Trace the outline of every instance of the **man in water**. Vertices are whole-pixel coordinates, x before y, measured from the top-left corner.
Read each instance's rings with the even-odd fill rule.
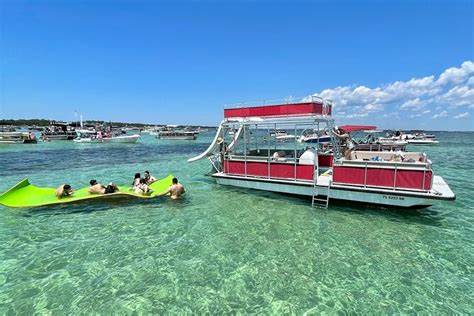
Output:
[[[57,188],[55,195],[59,198],[70,196],[73,194],[73,191],[71,186],[67,184],[64,184]]]
[[[185,190],[182,184],[179,183],[177,178],[173,178],[172,180],[172,184],[169,188],[165,194],[166,194],[170,193],[170,197],[173,199],[178,199],[181,195],[185,193]]]

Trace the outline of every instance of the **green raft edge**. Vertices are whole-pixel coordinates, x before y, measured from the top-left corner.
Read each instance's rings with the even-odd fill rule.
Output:
[[[151,199],[166,195],[166,190],[172,183],[174,176],[170,174],[166,178],[159,179],[149,186],[155,191],[149,195],[145,195],[137,194],[131,191],[120,191],[108,194],[92,194],[82,197],[76,197],[74,196],[62,198],[57,198],[53,201],[45,203],[17,204],[5,203],[4,199],[17,190],[30,186],[34,188],[44,189],[33,185],[30,183],[28,177],[22,180],[12,187],[0,195],[0,205],[12,208],[21,208],[40,207],[53,205],[68,204],[87,200],[100,199],[107,199],[113,197],[128,197],[142,199]],[[158,184],[168,184],[164,191],[156,192],[154,187],[158,186]],[[88,188],[85,187],[74,191],[77,191]],[[117,186],[122,189],[126,187],[123,186]],[[45,188],[48,189],[57,190],[53,188]]]

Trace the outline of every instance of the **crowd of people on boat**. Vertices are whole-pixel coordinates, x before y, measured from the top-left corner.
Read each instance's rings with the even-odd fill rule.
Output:
[[[144,195],[150,195],[153,191],[150,185],[158,180],[155,177],[151,175],[149,171],[145,171],[142,177],[140,173],[135,173],[131,189],[135,194]],[[93,194],[111,194],[120,191],[118,186],[111,181],[108,185],[104,185],[93,178],[89,183],[88,193]],[[172,178],[172,184],[163,195],[167,195],[169,194],[172,199],[176,199],[182,196],[185,192],[184,186],[180,183],[177,178]],[[56,189],[56,197],[61,198],[72,196],[74,192],[70,184],[64,184]]]

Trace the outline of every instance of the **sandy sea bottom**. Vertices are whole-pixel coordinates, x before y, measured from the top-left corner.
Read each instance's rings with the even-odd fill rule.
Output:
[[[457,201],[416,211],[412,211],[334,204],[327,210],[312,209],[308,199],[220,186],[205,174],[211,169],[206,161],[188,165],[186,159],[204,151],[213,134],[200,135],[197,141],[177,142],[158,140],[146,135],[138,145],[104,145],[55,142],[32,145],[0,145],[0,191],[4,191],[24,177],[39,186],[55,186],[67,181],[75,187],[85,186],[92,177],[104,182],[130,183],[133,173],[149,170],[159,178],[174,173],[185,185],[189,194],[179,202],[161,198],[151,201],[117,200],[35,209],[10,209],[0,206],[0,314],[67,313],[128,313],[133,311],[157,313],[285,313],[333,313],[339,311],[363,313],[474,313],[474,238],[472,145],[473,133],[446,133],[437,133],[441,145],[410,148],[427,152],[434,164],[435,172],[445,178],[457,194]]]

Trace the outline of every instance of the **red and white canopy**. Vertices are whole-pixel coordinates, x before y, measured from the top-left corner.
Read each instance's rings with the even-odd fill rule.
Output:
[[[338,127],[349,133],[359,131],[371,131],[376,130],[377,127],[375,126],[363,125],[344,125]]]
[[[260,106],[242,107],[230,108],[224,109],[224,118],[234,118],[257,117],[286,117],[320,115],[331,115],[332,105],[323,104],[322,102],[303,102],[301,103],[294,103]]]

